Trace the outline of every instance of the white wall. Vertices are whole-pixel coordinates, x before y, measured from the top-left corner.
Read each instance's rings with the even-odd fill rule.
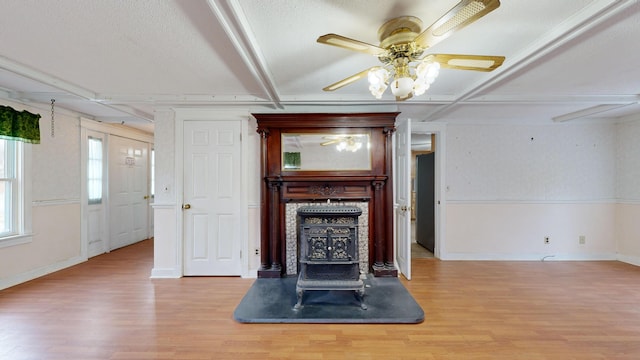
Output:
[[[182,174],[176,173],[176,163],[179,159],[181,152],[176,150],[182,146],[181,130],[184,119],[214,120],[227,120],[236,119],[247,122],[246,133],[242,134],[245,145],[243,176],[247,177],[247,189],[243,189],[247,200],[247,215],[245,221],[247,228],[247,237],[244,254],[243,276],[255,278],[260,262],[260,255],[255,251],[260,249],[260,179],[260,138],[256,131],[256,121],[245,111],[230,111],[189,109],[165,110],[155,112],[155,137],[154,142],[156,154],[156,194],[153,206],[155,219],[154,240],[154,267],[151,272],[152,278],[170,278],[181,277],[183,273],[182,260],[183,233],[181,228],[182,218],[181,204],[182,196]]]
[[[175,114],[171,109],[156,111],[154,120],[155,178],[155,194],[152,206],[154,214],[154,267],[150,275],[157,278],[170,277],[180,277],[182,273],[179,267],[179,253],[182,249],[178,247],[177,223],[179,212],[177,208],[177,202],[175,190],[176,183],[175,156]]]
[[[442,259],[503,259],[518,260],[563,259],[615,259],[617,250],[615,234],[616,224],[616,125],[612,124],[575,122],[566,124],[533,125],[527,124],[451,124],[447,127],[446,171],[446,236]],[[585,244],[579,244],[580,235],[585,237]],[[550,244],[543,244],[546,236],[550,238]]]
[[[55,137],[51,137],[50,124],[50,108],[36,108],[0,99],[0,104],[12,107],[17,110],[25,110],[43,115],[40,120],[41,144],[24,145],[31,147],[32,158],[31,175],[26,181],[32,181],[32,204],[26,204],[32,207],[32,227],[33,235],[30,242],[7,247],[0,248],[0,289],[5,288],[86,260],[81,257],[80,212],[80,119],[78,115],[63,111],[56,112],[55,121]]]
[[[0,290],[79,263],[87,260],[86,250],[83,254],[81,190],[81,115],[61,108],[55,111],[55,129],[53,138],[51,134],[49,106],[28,106],[1,98],[0,104],[12,107],[17,110],[26,110],[40,115],[41,144],[25,144],[31,151],[31,166],[26,180],[31,182],[31,203],[27,204],[31,209],[32,217],[32,235],[27,242],[6,247],[0,247]],[[125,136],[130,135],[134,138],[140,138],[140,132],[117,126],[118,135]]]
[[[445,186],[446,222],[441,253],[441,259],[524,260],[579,260],[617,259],[640,264],[640,221],[640,189],[637,182],[640,165],[640,150],[636,139],[640,138],[640,121],[624,124],[573,121],[569,123],[528,124],[448,123],[446,133]],[[175,114],[169,110],[156,113],[156,140],[158,192],[156,196],[156,261],[152,275],[156,277],[181,277],[180,259],[182,235],[176,227],[180,213],[174,191],[175,176]],[[259,137],[255,130],[255,120],[248,119],[248,195],[249,261],[247,274],[254,275],[259,265],[259,256],[253,252],[259,247]],[[168,190],[163,195],[161,187],[164,180]],[[543,244],[548,235],[551,244]],[[585,243],[579,244],[580,237],[584,237]],[[212,120],[218,115],[212,110]]]
[[[616,159],[617,174],[616,179],[616,195],[618,202],[616,209],[616,234],[619,256],[620,260],[638,265],[640,265],[640,152],[640,120],[622,123],[617,126]]]

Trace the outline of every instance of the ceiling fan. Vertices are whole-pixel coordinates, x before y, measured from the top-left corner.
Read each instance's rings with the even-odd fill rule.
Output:
[[[504,56],[445,54],[425,54],[425,50],[445,39],[454,32],[474,22],[500,6],[500,0],[462,0],[433,24],[421,32],[422,22],[418,17],[404,16],[389,20],[379,28],[378,35],[380,42],[379,46],[331,33],[318,37],[317,42],[377,56],[383,65],[369,68],[323,88],[324,91],[334,91],[367,76],[369,82],[369,90],[379,100],[389,84],[396,100],[401,101],[423,94],[438,75],[440,67],[460,70],[491,71],[501,66],[505,59]]]

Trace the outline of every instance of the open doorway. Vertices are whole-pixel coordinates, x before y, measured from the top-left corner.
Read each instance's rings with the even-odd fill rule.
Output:
[[[411,258],[434,258],[435,246],[435,233],[436,225],[435,210],[436,206],[435,193],[435,160],[436,142],[435,134],[431,133],[412,133],[411,142],[412,156],[411,175],[412,190],[411,223]]]
[[[446,256],[445,230],[444,226],[446,213],[443,188],[445,183],[445,135],[446,125],[441,123],[427,122],[413,123],[408,119],[396,123],[395,144],[394,206],[396,257],[399,271],[409,280],[411,279],[411,265],[413,257],[424,256],[440,259]],[[420,196],[419,192],[412,197],[413,189],[419,189],[415,182],[424,182],[415,178],[417,174],[417,167],[412,160],[414,150],[418,154],[432,154],[431,159],[427,172],[432,179],[432,185],[427,188],[433,189],[426,193],[430,199],[425,202],[422,214],[417,203]],[[411,249],[421,250],[425,246],[417,245],[417,239],[411,235],[420,232],[423,221],[428,221],[428,227],[433,239],[432,251],[415,254]],[[431,215],[423,216],[425,208],[432,208]],[[407,210],[415,210],[414,221]]]

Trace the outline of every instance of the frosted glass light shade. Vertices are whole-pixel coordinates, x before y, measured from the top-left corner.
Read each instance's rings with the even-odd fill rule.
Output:
[[[370,85],[369,89],[372,95],[376,97],[377,99],[381,99],[382,95],[386,89],[389,76],[389,72],[383,68],[377,68],[369,71],[368,76],[368,80]]]
[[[401,77],[393,80],[390,86],[392,92],[394,96],[401,98],[407,97],[411,93],[413,89],[414,81],[409,77]]]

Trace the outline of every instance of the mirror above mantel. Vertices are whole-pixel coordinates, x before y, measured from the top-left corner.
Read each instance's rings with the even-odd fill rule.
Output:
[[[371,145],[369,133],[342,134],[328,133],[282,133],[282,171],[352,171],[371,170]]]

